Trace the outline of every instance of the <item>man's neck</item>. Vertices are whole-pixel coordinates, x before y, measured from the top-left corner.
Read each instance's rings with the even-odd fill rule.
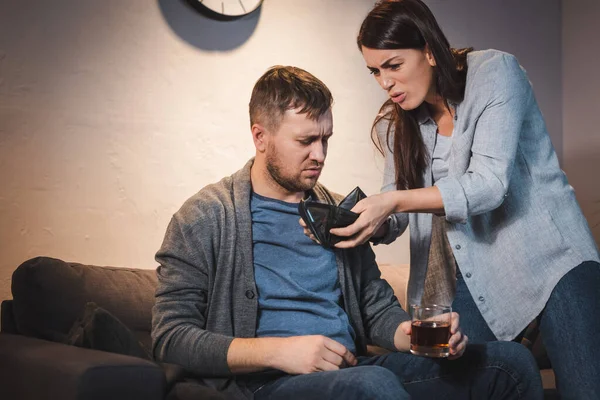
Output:
[[[262,162],[256,159],[251,168],[251,182],[254,193],[264,197],[275,199],[291,203],[299,203],[306,193],[302,192],[289,192],[272,179],[266,168]]]

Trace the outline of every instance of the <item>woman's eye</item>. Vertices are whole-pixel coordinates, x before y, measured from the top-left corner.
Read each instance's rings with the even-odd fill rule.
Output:
[[[393,70],[398,70],[400,68],[401,64],[392,64],[394,65],[390,65],[390,69]]]
[[[374,75],[378,75],[380,73],[378,72],[380,71],[374,69],[370,70],[370,74]]]

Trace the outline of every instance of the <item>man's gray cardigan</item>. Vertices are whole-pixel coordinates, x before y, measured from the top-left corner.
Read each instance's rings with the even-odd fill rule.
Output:
[[[254,273],[250,202],[252,190],[249,172],[254,160],[250,160],[243,169],[217,183],[209,185],[188,200],[173,217],[168,227],[163,244],[155,257],[160,265],[157,270],[158,280],[152,325],[153,351],[157,360],[181,365],[204,379],[205,383],[236,396],[252,396],[236,384],[227,364],[227,354],[230,343],[235,338],[254,338],[256,333],[258,302]],[[400,322],[410,318],[400,306],[387,282],[382,280],[370,245],[366,244],[353,249],[336,251],[338,274],[343,296],[343,307],[356,334],[357,354],[365,354],[368,342],[394,351],[394,334]],[[319,201],[336,204],[341,197],[330,192],[318,183],[312,193]]]

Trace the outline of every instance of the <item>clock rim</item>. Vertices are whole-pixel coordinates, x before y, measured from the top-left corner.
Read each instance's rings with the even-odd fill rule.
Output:
[[[232,20],[244,17],[251,14],[255,12],[260,8],[264,1],[265,0],[259,0],[256,5],[253,9],[242,14],[237,14],[233,15],[219,12],[205,5],[202,1],[198,0],[187,0],[188,5],[189,4],[198,11],[212,18],[220,20]]]

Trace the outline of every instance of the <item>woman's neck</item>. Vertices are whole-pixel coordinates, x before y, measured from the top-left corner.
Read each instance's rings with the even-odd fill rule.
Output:
[[[440,96],[435,102],[431,103],[427,103],[428,110],[431,117],[436,124],[438,128],[438,133],[445,136],[451,136],[453,131],[454,125],[453,119],[455,112],[452,107],[447,107],[445,102]]]

